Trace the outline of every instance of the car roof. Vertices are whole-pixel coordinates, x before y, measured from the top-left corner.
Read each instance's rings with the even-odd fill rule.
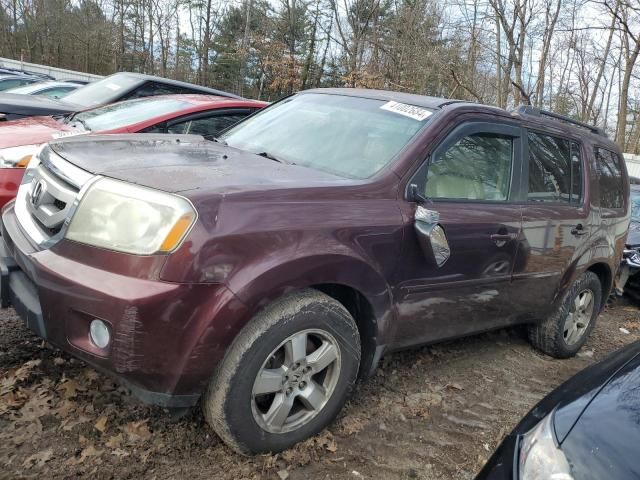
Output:
[[[154,81],[159,83],[197,90],[210,94],[215,95],[232,98],[242,99],[243,97],[224,91],[185,82],[140,73],[130,72],[119,72],[112,75],[115,75],[125,76],[138,79],[142,83],[145,81]]]
[[[530,109],[526,111],[522,109],[508,110],[494,106],[482,104],[461,100],[384,90],[351,88],[320,88],[302,91],[298,94],[313,93],[348,96],[388,101],[393,101],[433,109],[439,109],[451,105],[451,108],[472,108],[478,111],[495,113],[521,120],[523,124],[536,125],[546,128],[554,128],[561,131],[568,132],[578,137],[589,136],[594,142],[614,151],[619,152],[618,146],[602,132],[593,132],[597,128],[586,125],[579,125],[573,122],[567,117],[566,121],[543,114],[534,115],[537,109]]]
[[[299,93],[316,93],[347,96],[399,102],[431,109],[437,109],[449,104],[464,102],[461,100],[449,99],[408,93],[383,90],[352,88],[320,88],[305,90]]]
[[[0,74],[0,80],[21,78],[21,79],[25,78],[30,79],[40,79],[41,77],[25,74]]]
[[[202,94],[167,94],[147,97],[143,97],[129,100],[125,100],[116,103],[133,103],[142,102],[146,103],[168,99],[174,99],[183,101],[193,106],[218,106],[223,107],[227,105],[227,104],[232,105],[242,104],[260,106],[265,106],[269,103],[259,101],[241,98],[232,98],[214,95]],[[98,108],[102,108],[102,106],[97,107]]]

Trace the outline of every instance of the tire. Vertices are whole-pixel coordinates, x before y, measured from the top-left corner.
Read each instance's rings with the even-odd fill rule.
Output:
[[[597,275],[591,271],[587,271],[577,279],[565,295],[558,309],[543,322],[529,327],[528,332],[529,339],[533,346],[543,352],[555,358],[569,358],[575,356],[586,341],[594,326],[602,304],[602,286]],[[585,311],[581,313],[580,302],[587,303],[590,295],[591,309],[585,307]],[[575,330],[571,327],[573,323]]]
[[[359,332],[353,318],[341,304],[323,293],[309,289],[283,296],[258,313],[241,331],[227,351],[219,368],[212,378],[202,400],[202,407],[206,420],[223,441],[237,452],[247,455],[281,451],[318,433],[336,418],[356,383],[361,353]],[[319,368],[335,357],[327,367]]]

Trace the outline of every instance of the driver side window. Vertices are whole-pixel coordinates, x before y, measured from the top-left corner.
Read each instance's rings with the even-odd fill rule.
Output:
[[[476,200],[483,201],[505,201],[509,198],[514,147],[514,139],[509,136],[493,133],[476,133],[465,136],[444,151],[431,158],[428,169],[427,182],[424,190],[427,197],[437,199]]]

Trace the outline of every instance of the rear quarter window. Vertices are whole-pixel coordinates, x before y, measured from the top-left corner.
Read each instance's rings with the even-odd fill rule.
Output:
[[[601,208],[614,209],[620,209],[624,208],[624,193],[622,160],[618,154],[600,147],[595,147],[596,173],[599,186],[600,204]]]

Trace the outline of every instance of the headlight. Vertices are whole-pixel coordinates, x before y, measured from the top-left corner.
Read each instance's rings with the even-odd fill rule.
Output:
[[[173,251],[179,246],[196,220],[197,215],[191,203],[183,197],[106,178],[102,178],[89,187],[72,218],[65,235],[68,239],[95,246],[127,253],[143,255]]]
[[[522,437],[519,458],[519,480],[574,480],[571,471],[569,464],[562,450],[557,446],[553,429],[553,414],[549,414],[543,419],[530,431]]]
[[[29,145],[0,149],[0,168],[25,168],[31,159],[39,150],[42,146],[33,144],[35,145]]]

